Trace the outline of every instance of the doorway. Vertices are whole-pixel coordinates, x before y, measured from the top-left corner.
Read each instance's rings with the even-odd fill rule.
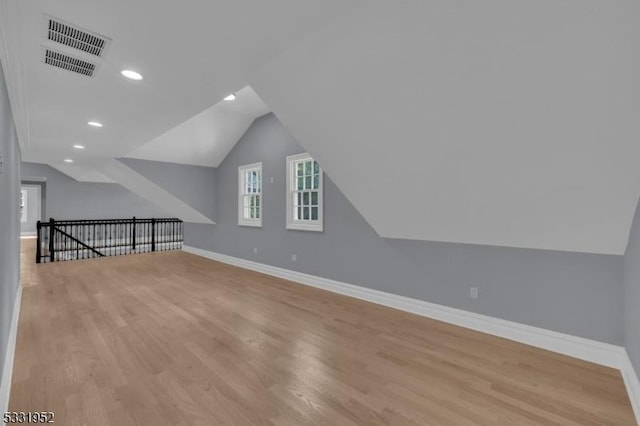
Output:
[[[41,220],[42,208],[41,206],[42,194],[40,185],[22,185],[21,188],[20,196],[21,230],[21,236],[36,236],[36,225],[37,221]]]

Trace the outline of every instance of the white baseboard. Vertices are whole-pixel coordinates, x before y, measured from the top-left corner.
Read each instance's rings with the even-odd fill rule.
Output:
[[[341,282],[217,253],[185,245],[182,250],[192,254],[310,286],[349,296],[479,331],[610,367],[620,369],[636,418],[640,422],[640,381],[626,351],[623,347],[513,322],[432,303]],[[14,306],[0,389],[0,413],[8,410],[11,383],[16,345],[23,287],[19,284]]]
[[[639,424],[640,424],[640,379],[633,366],[626,350],[624,353],[623,362],[620,368],[632,407]]]
[[[20,282],[15,300],[10,328],[9,336],[2,374],[2,379],[0,385],[0,414],[8,411],[14,361],[18,330],[18,325],[20,313],[23,287]]]
[[[371,289],[251,261],[184,245],[184,251],[218,261],[304,284],[379,304],[483,332],[567,355],[614,368],[619,368],[623,359],[624,351],[623,347],[513,322],[467,311]]]
[[[349,296],[471,329],[555,352],[620,370],[624,379],[636,417],[640,423],[640,383],[624,347],[531,326],[445,306],[341,282],[222,254],[184,245],[183,251],[210,259],[314,287]]]

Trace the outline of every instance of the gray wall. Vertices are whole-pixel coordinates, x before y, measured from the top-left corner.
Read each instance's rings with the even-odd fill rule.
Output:
[[[229,255],[458,308],[509,320],[619,345],[623,343],[623,257],[564,252],[380,238],[325,174],[325,212],[323,233],[285,230],[285,156],[305,151],[288,133],[275,116],[270,114],[256,120],[218,169],[216,196],[216,225],[189,224],[185,230],[186,244]],[[258,161],[263,161],[264,185],[264,212],[262,228],[238,227],[237,222],[237,167]],[[479,300],[469,299],[470,286],[479,287]],[[293,253],[297,254],[298,262],[290,261]],[[360,166],[366,167],[366,156]],[[253,247],[258,248],[258,254],[253,254]]]
[[[154,183],[192,207],[211,219],[215,221],[214,215],[215,211],[215,196],[216,168],[190,165],[125,158],[119,160]]]
[[[0,66],[0,160],[2,164],[0,171],[0,376],[2,375],[14,305],[20,278],[20,267],[19,263],[20,249],[20,219],[19,202],[20,180],[20,163],[21,155],[5,84],[4,75]]]
[[[625,314],[624,325],[624,340],[627,351],[637,373],[640,374],[640,202],[636,210],[630,234],[629,243],[625,254],[624,263],[625,305],[624,310]]]
[[[59,220],[120,218],[139,217],[169,217],[168,213],[118,184],[112,183],[97,183],[79,182],[58,171],[47,165],[24,162],[22,166],[22,180],[28,180],[32,178],[46,178],[46,194],[45,198],[47,219],[52,217]]]

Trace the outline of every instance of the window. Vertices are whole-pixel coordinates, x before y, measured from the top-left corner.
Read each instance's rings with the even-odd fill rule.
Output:
[[[261,227],[262,223],[262,163],[256,163],[239,167],[239,179],[238,222],[239,225]]]
[[[287,229],[318,231],[323,231],[323,194],[322,196],[323,173],[317,162],[306,153],[287,157]]]
[[[27,190],[23,189],[21,189],[20,205],[21,219],[21,223],[26,223],[28,219],[27,212],[27,203],[28,195]]]

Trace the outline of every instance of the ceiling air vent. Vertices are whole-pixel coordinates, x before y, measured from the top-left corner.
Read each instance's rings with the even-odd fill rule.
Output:
[[[101,57],[107,44],[109,39],[101,35],[84,30],[72,25],[65,23],[58,19],[50,17],[46,17],[48,26],[47,33],[47,39],[83,51],[96,56]]]
[[[50,49],[45,49],[45,53],[44,62],[47,64],[73,72],[92,77],[97,65]]]

